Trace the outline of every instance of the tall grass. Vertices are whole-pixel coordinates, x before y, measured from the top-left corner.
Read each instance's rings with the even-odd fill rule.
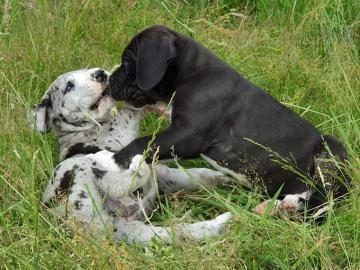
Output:
[[[2,1],[0,15],[0,147],[0,269],[76,269],[80,268],[131,269],[334,269],[360,269],[360,210],[359,189],[360,163],[360,64],[359,60],[360,36],[360,2],[356,0],[282,0],[276,1],[202,0],[186,1],[154,0],[124,1],[96,0],[30,1]],[[251,215],[251,209],[264,198],[257,192],[246,192],[236,185],[213,192],[201,191],[162,198],[161,207],[153,221],[167,226],[179,219],[191,221],[212,217],[217,213],[231,210],[237,217],[228,231],[220,237],[199,244],[190,242],[179,245],[166,245],[155,240],[150,246],[116,244],[106,239],[93,239],[79,228],[64,229],[55,218],[43,212],[39,200],[50,174],[58,161],[58,147],[54,133],[43,136],[30,131],[26,119],[26,112],[29,105],[37,102],[51,81],[64,72],[84,67],[100,66],[109,69],[119,61],[121,52],[132,36],[146,27],[155,24],[164,24],[193,37],[230,64],[246,77],[265,89],[287,106],[313,123],[325,134],[334,134],[342,139],[351,155],[350,167],[354,181],[353,191],[346,201],[329,214],[325,224],[317,227],[307,223],[299,223],[271,218],[261,218]],[[142,133],[149,133],[156,129],[156,119],[149,115],[142,124]],[[202,166],[200,161],[186,163],[192,166]]]

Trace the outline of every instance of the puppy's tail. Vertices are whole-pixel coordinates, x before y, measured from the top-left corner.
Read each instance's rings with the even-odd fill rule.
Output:
[[[312,209],[315,216],[326,211],[322,208],[329,208],[328,201],[328,197],[331,193],[334,199],[339,199],[344,197],[348,192],[350,185],[350,177],[345,168],[348,158],[346,150],[342,143],[335,137],[330,135],[325,135],[315,151],[314,166],[314,172],[313,177],[315,186],[314,191],[309,200],[308,209]]]

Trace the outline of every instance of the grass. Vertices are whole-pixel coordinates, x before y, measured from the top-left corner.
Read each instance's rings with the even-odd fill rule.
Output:
[[[360,269],[360,209],[359,188],[360,166],[360,2],[356,0],[281,0],[277,1],[203,0],[186,1],[162,0],[117,1],[113,0],[15,1],[0,1],[0,118],[2,123],[0,127],[0,268],[9,269],[244,269]],[[354,183],[353,191],[347,200],[335,210],[330,212],[326,224],[319,226],[270,218],[257,218],[249,212],[262,198],[258,192],[249,193],[236,186],[209,192],[202,191],[163,198],[161,207],[153,220],[159,224],[170,224],[180,219],[191,221],[203,219],[230,209],[237,217],[229,231],[217,238],[201,243],[186,242],[179,245],[165,245],[157,241],[146,247],[139,245],[115,244],[107,239],[92,239],[78,227],[66,231],[57,220],[42,211],[39,199],[53,168],[58,162],[58,147],[54,133],[43,136],[29,130],[25,115],[28,107],[38,101],[51,81],[64,72],[84,67],[100,66],[109,69],[119,61],[121,52],[133,35],[152,24],[164,24],[193,37],[230,64],[246,77],[269,92],[279,100],[318,127],[323,133],[339,136],[345,144],[351,157],[350,166]],[[151,133],[156,127],[156,119],[149,115],[142,124],[143,133]],[[186,162],[187,166],[202,166],[201,161]]]

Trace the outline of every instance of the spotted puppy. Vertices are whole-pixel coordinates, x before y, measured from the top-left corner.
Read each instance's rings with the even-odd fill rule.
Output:
[[[52,83],[42,98],[40,104],[33,108],[34,127],[41,132],[48,132],[52,127],[56,131],[60,148],[60,163],[56,168],[44,192],[42,200],[47,207],[54,208],[59,216],[65,219],[73,219],[81,223],[92,232],[102,232],[112,226],[116,240],[124,239],[128,241],[148,242],[156,236],[168,243],[172,241],[172,235],[169,228],[150,225],[143,222],[154,209],[154,202],[159,190],[164,193],[170,193],[185,189],[190,190],[197,189],[203,186],[209,187],[223,185],[230,180],[220,172],[202,168],[189,169],[186,173],[178,169],[170,168],[163,165],[155,165],[154,173],[157,177],[157,181],[154,180],[153,173],[148,164],[144,161],[142,155],[136,155],[128,168],[119,167],[113,162],[113,152],[120,150],[133,140],[138,137],[139,123],[144,113],[143,109],[135,109],[129,106],[120,111],[116,117],[111,117],[111,110],[116,102],[108,95],[108,72],[98,68],[74,71],[61,75]],[[174,226],[172,231],[178,240],[182,238],[198,240],[218,235],[220,231],[231,218],[231,213],[225,213],[212,220],[204,221],[191,224],[178,224]],[[163,107],[156,107],[151,108],[156,111],[163,111]]]

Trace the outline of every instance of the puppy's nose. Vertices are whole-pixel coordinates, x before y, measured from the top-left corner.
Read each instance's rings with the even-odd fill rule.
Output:
[[[107,75],[104,70],[98,69],[98,71],[97,69],[93,75],[96,81],[99,82],[105,82],[107,79]]]

